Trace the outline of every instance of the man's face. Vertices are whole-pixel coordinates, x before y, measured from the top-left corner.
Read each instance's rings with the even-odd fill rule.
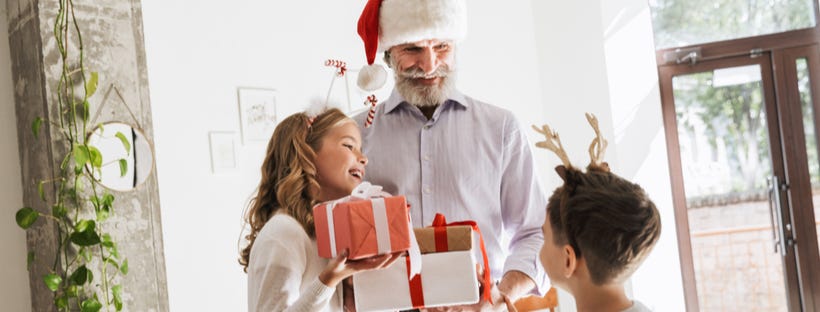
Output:
[[[394,69],[397,89],[402,96],[411,104],[418,106],[434,106],[443,103],[451,94],[454,89],[455,80],[453,68],[454,62],[454,47],[452,41],[447,41],[432,39],[394,46],[390,50],[390,65]]]

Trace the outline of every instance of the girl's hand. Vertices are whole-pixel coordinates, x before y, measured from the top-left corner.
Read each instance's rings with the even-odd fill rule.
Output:
[[[334,287],[344,279],[358,272],[384,268],[389,266],[401,256],[403,252],[381,255],[358,260],[347,260],[348,250],[345,250],[334,259],[330,261],[324,270],[319,276],[320,281],[329,287]]]

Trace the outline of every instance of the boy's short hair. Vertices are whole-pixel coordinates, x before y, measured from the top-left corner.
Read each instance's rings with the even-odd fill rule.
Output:
[[[563,186],[557,188],[548,200],[547,212],[552,228],[554,244],[569,244],[574,250],[577,256],[585,259],[593,284],[600,285],[622,280],[631,275],[645,258],[659,238],[661,227],[659,212],[644,190],[638,185],[620,177],[605,168],[590,165],[585,173],[571,166],[560,166],[555,169],[565,181]]]

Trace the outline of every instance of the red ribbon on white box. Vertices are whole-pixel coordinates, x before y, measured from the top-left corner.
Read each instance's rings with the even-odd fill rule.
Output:
[[[476,222],[471,220],[447,223],[445,216],[441,213],[437,213],[431,226],[435,228],[436,246],[437,252],[440,248],[447,249],[446,234],[446,226],[466,225],[471,226],[474,232],[478,233],[480,249],[483,257],[483,277],[484,291],[482,295],[482,299],[492,304],[491,286],[491,278],[488,258],[482,234]]]
[[[412,306],[417,309],[425,307],[425,303],[424,299],[422,278],[421,274],[414,276],[412,275],[410,270],[411,266],[411,260],[407,257],[408,279],[408,284],[410,291],[410,297]]]
[[[490,286],[491,280],[488,258],[482,234],[475,221],[464,221],[447,223],[445,216],[441,213],[437,213],[431,226],[435,232],[434,236],[436,252],[445,252],[449,251],[447,240],[447,234],[446,227],[450,226],[465,225],[470,226],[474,232],[478,233],[480,249],[483,257],[483,276],[482,284],[484,284],[484,290],[481,298],[493,305],[491,290],[496,288]],[[425,301],[423,291],[423,286],[422,275],[414,276],[410,273],[410,261],[408,258],[408,284],[410,292],[411,305],[416,309],[425,307]]]

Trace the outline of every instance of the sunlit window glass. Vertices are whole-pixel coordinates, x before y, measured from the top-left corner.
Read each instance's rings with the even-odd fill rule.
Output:
[[[815,23],[814,12],[814,0],[772,0],[768,1],[738,0],[649,0],[653,23],[655,43],[657,49],[690,45],[770,34],[806,28],[814,27]]]

